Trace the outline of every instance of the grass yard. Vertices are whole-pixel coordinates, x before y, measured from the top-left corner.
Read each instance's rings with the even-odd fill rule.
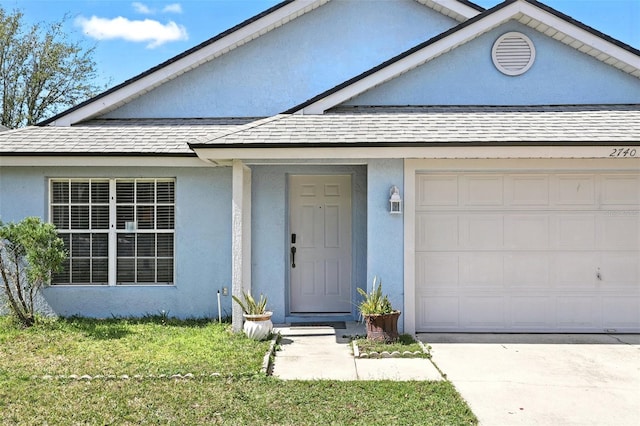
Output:
[[[228,324],[200,320],[182,321],[160,317],[135,320],[95,320],[75,318],[52,320],[25,330],[16,329],[7,317],[0,317],[0,375],[10,373],[12,377],[29,378],[34,376],[83,375],[147,375],[200,374],[245,375],[259,372],[264,355],[269,346],[269,342],[255,342],[231,332]]]
[[[67,319],[54,321],[25,330],[16,329],[6,318],[0,317],[0,425],[21,424],[94,424],[98,425],[151,424],[309,425],[326,424],[417,424],[452,425],[477,424],[476,419],[449,382],[390,382],[283,381],[258,375],[269,342],[254,342],[230,332],[229,325],[200,321],[177,321],[158,318],[139,320],[106,320]],[[130,379],[108,378],[85,380],[68,379],[69,375],[130,375]],[[157,378],[158,374],[193,373],[194,379]],[[136,373],[146,378],[133,378]]]

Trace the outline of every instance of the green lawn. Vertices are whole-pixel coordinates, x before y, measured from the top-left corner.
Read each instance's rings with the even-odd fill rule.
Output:
[[[5,318],[0,317],[0,424],[50,424],[93,424],[97,425],[146,424],[318,425],[323,424],[435,424],[450,425],[477,424],[476,418],[448,382],[390,382],[283,381],[258,374],[269,342],[254,342],[230,332],[229,325],[202,321],[180,321],[156,319],[99,321],[80,319],[58,320],[26,330],[15,329]],[[108,378],[85,380],[68,379],[69,375],[130,375],[130,379]],[[161,374],[176,374],[195,374],[193,379],[157,378]],[[137,374],[145,378],[133,378]]]

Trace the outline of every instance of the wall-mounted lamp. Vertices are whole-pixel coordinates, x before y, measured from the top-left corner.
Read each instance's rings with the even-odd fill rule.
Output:
[[[402,200],[400,196],[399,188],[394,185],[390,189],[390,195],[389,204],[390,214],[402,214]]]

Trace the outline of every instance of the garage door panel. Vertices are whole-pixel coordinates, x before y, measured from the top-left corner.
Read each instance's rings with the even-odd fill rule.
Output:
[[[461,195],[462,205],[469,207],[480,206],[489,206],[500,207],[504,206],[504,184],[503,177],[498,175],[469,175],[461,178],[462,188]]]
[[[596,216],[592,213],[586,213],[582,214],[558,214],[556,221],[556,227],[557,231],[552,233],[556,238],[557,241],[555,245],[558,249],[565,250],[590,250],[595,248],[596,244]]]
[[[553,268],[556,286],[559,289],[573,288],[590,289],[595,289],[598,270],[598,254],[594,252],[557,252],[554,257],[554,263]]]
[[[518,175],[514,176],[510,176],[506,183],[506,192],[508,196],[506,200],[508,205],[515,206],[540,207],[548,207],[550,203],[549,176],[531,175]]]
[[[511,297],[509,305],[510,306],[511,328],[523,330],[540,329],[548,328],[553,325],[555,321],[554,308],[554,301],[552,297],[540,294],[541,295],[534,295],[518,297]]]
[[[416,178],[418,204],[416,208],[416,323],[418,331],[454,331],[599,332],[610,330],[640,333],[640,173],[587,172],[461,173],[417,173]]]
[[[472,294],[460,298],[460,323],[465,327],[472,329],[502,329],[505,327],[504,296],[494,295],[486,295]]]
[[[571,294],[557,297],[557,322],[559,327],[570,330],[587,330],[601,328],[600,312],[601,312],[599,300],[596,296],[578,296]]]
[[[476,214],[478,215],[467,215],[460,217],[460,227],[462,228],[460,233],[461,249],[494,249],[501,250],[504,246],[504,219],[502,215]]]
[[[602,308],[603,312],[609,312],[603,322],[603,328],[612,332],[616,331],[620,332],[637,330],[637,325],[640,321],[640,308],[638,305],[639,294],[635,298],[631,297],[609,296],[604,297],[602,303]]]
[[[519,291],[540,288],[548,288],[550,284],[550,255],[547,253],[533,252],[526,252],[522,253],[510,253],[505,255],[504,266],[504,281],[505,285],[515,291]]]
[[[640,259],[638,259],[636,252],[615,252],[604,254],[601,258],[600,272],[602,285],[610,289],[621,287],[635,288],[640,280]]]
[[[418,323],[423,324],[429,324],[433,327],[443,330],[454,330],[460,328],[459,320],[460,316],[459,311],[459,298],[456,296],[448,296],[444,295],[440,296],[435,295],[431,296],[417,296],[418,308],[417,312],[419,313]]]
[[[598,237],[598,247],[605,250],[640,250],[640,215],[632,214],[636,212],[629,211],[628,214],[619,214],[612,212],[606,214],[600,218],[600,223]]]
[[[495,288],[502,289],[504,280],[503,277],[503,266],[504,256],[499,253],[486,253],[466,253],[461,256],[459,286],[469,289],[480,287],[487,288]]]
[[[505,225],[505,247],[514,250],[531,250],[536,249],[543,250],[549,248],[550,226],[549,216],[545,214],[513,214],[504,217]]]
[[[420,213],[416,215],[416,228],[417,232],[416,247],[417,250],[458,250],[459,246],[459,220],[458,215],[444,214],[428,214]]]
[[[640,176],[628,174],[626,175],[606,175],[602,177],[602,189],[601,202],[603,205],[634,206],[640,205]]]
[[[431,289],[444,288],[453,288],[457,287],[459,280],[459,255],[456,253],[431,254],[419,253],[416,256],[416,262],[418,270],[418,275],[429,282]]]
[[[556,196],[554,204],[558,206],[585,207],[591,207],[595,206],[596,200],[596,181],[594,175],[575,175],[561,175],[555,176],[554,183]]]
[[[458,175],[439,175],[435,176],[425,175],[418,176],[416,204],[418,209],[427,207],[458,206]]]

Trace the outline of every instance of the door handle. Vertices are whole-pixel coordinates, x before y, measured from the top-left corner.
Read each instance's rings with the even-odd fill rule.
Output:
[[[294,268],[296,267],[295,262],[296,247],[292,246],[291,249],[291,254],[292,268]]]

